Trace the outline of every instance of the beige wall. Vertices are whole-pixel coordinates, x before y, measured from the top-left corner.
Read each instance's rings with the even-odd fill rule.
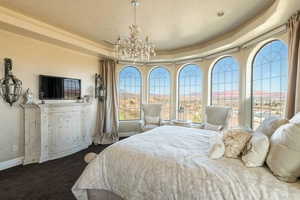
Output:
[[[98,72],[98,58],[82,54],[53,45],[10,33],[5,31],[0,31],[0,78],[4,76],[3,58],[8,57],[13,59],[13,72],[23,83],[23,88],[24,92],[28,87],[32,90],[36,98],[38,93],[38,77],[40,74],[62,76],[67,77],[78,78],[82,80],[82,96],[94,93],[94,74]],[[0,162],[23,156],[24,152],[24,119],[22,109],[16,104],[12,107],[11,107],[1,99],[0,102]],[[96,115],[97,105],[94,99],[93,106],[93,112],[90,119],[95,131],[96,123]]]

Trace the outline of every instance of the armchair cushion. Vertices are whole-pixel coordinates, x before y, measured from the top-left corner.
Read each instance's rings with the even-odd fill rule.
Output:
[[[223,126],[219,125],[215,125],[208,123],[204,123],[203,129],[215,131],[221,131],[223,128]]]
[[[143,132],[157,127],[161,125],[161,117],[160,117],[162,106],[161,104],[143,104],[142,107],[142,117],[141,129]]]
[[[146,125],[149,125],[147,124],[152,125],[160,125],[160,117],[159,116],[157,117],[149,116],[145,116],[144,119]]]
[[[152,125],[146,125],[142,127],[142,131],[145,131],[143,132],[151,130],[155,128],[159,127],[159,125],[155,125],[151,124]]]
[[[228,124],[231,114],[232,109],[228,107],[209,106],[208,106],[207,106],[205,111],[206,117],[206,123],[214,125],[218,125],[222,126],[222,129],[226,129],[228,125]]]

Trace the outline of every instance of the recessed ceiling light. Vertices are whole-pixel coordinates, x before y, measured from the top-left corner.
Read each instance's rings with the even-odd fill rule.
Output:
[[[217,12],[217,16],[220,17],[224,16],[224,12],[225,11],[221,10]]]

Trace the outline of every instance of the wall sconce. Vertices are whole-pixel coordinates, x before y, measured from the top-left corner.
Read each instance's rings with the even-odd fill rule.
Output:
[[[13,104],[13,103],[17,102],[21,95],[22,91],[22,82],[18,79],[12,74],[12,60],[8,58],[5,58],[4,60],[5,76],[4,78],[0,80],[0,96],[8,103],[9,103],[11,107]]]
[[[96,74],[95,77],[95,97],[99,99],[100,102],[103,102],[105,100],[106,90],[104,85],[104,81],[103,77],[99,74]]]

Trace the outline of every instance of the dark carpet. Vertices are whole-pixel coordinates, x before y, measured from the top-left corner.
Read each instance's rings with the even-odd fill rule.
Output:
[[[0,171],[0,200],[76,200],[71,191],[72,187],[86,166],[86,164],[83,159],[86,153],[91,152],[99,153],[108,146],[102,145],[97,146],[92,146],[87,149],[70,156],[40,164],[34,164],[23,166],[19,166],[5,170]]]

